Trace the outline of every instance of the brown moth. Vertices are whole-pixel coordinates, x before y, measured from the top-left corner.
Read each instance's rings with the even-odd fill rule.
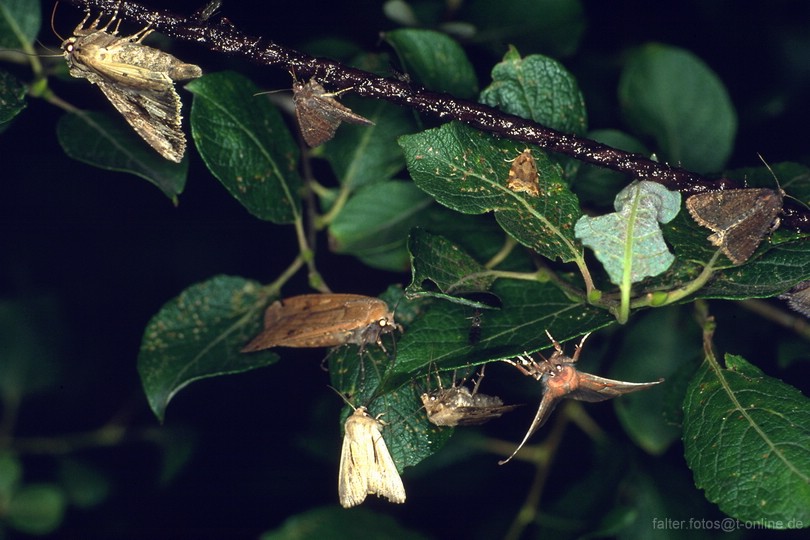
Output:
[[[514,159],[508,175],[507,186],[511,191],[526,193],[536,197],[540,195],[538,179],[538,172],[536,163],[529,149],[525,149],[521,154]]]
[[[74,30],[74,35],[63,42],[61,46],[72,77],[84,78],[97,85],[108,99],[141,138],[151,146],[163,157],[174,162],[180,162],[185,152],[186,142],[181,125],[181,101],[174,87],[174,81],[198,78],[203,74],[199,66],[184,63],[172,55],[142,44],[143,39],[152,32],[148,27],[128,37],[118,37],[119,20],[112,31],[107,32],[117,15],[116,11],[107,23],[99,27],[103,13],[88,26],[84,26],[90,16],[89,12]]]
[[[263,331],[243,348],[241,352],[252,352],[279,346],[298,348],[315,347],[330,347],[348,344],[359,344],[362,351],[368,343],[375,343],[385,350],[380,337],[401,327],[395,323],[393,313],[384,301],[376,298],[352,294],[306,294],[283,299],[272,303],[265,311]]]
[[[372,417],[364,406],[354,408],[354,413],[348,417],[344,425],[344,433],[339,470],[338,487],[340,504],[345,508],[353,507],[363,502],[369,493],[388,499],[391,503],[404,503],[406,496],[404,486],[382,436],[381,430],[384,424],[378,417]]]
[[[566,356],[560,344],[546,331],[547,335],[554,345],[555,351],[549,359],[543,359],[539,362],[527,355],[520,356],[515,360],[508,361],[525,375],[530,376],[541,382],[544,388],[540,405],[529,429],[520,444],[508,458],[499,462],[500,466],[511,460],[527,441],[547,420],[559,401],[564,398],[574,399],[589,402],[599,402],[629,393],[649,388],[663,381],[663,379],[653,382],[635,383],[613,380],[578,371],[575,366],[581,352],[583,344],[590,333],[586,334],[577,346],[573,357]]]
[[[778,216],[782,209],[783,191],[764,188],[726,190],[707,192],[694,195],[686,199],[686,206],[693,219],[700,225],[714,231],[708,238],[711,243],[719,248],[735,266],[746,262],[754,252],[765,235],[777,229],[780,223]]]
[[[333,138],[335,133],[341,122],[365,125],[373,125],[373,122],[353,112],[347,107],[337,101],[335,97],[348,89],[332,93],[327,93],[323,86],[312,77],[307,83],[300,83],[293,75],[294,79],[292,90],[296,116],[304,140],[311,147],[316,147]]]
[[[789,306],[792,309],[802,314],[806,317],[810,318],[810,280],[799,283],[789,291],[779,296],[780,299],[786,300]]]
[[[478,388],[483,377],[483,367],[482,373],[474,385],[472,391],[462,384],[452,386],[447,389],[441,388],[441,381],[438,389],[421,394],[420,398],[427,413],[428,420],[435,425],[452,427],[456,426],[479,425],[486,422],[518,407],[517,405],[504,405],[499,397],[482,394],[478,393]]]

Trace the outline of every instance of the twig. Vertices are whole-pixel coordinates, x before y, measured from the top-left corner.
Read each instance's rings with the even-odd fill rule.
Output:
[[[261,65],[278,67],[304,78],[317,77],[320,82],[339,88],[351,88],[360,96],[385,100],[443,120],[456,120],[500,137],[521,141],[595,165],[628,174],[638,179],[651,180],[688,195],[713,190],[741,187],[738,182],[725,178],[710,180],[693,172],[653,161],[644,156],[619,150],[586,138],[560,132],[475,102],[459,99],[447,94],[431,92],[399,79],[385,78],[326,59],[313,57],[255,36],[248,36],[225,19],[214,17],[204,22],[194,16],[182,17],[166,11],[151,10],[136,2],[116,0],[62,0],[68,4],[90,11],[110,13],[118,10],[118,17],[144,26],[149,25],[169,37],[197,43],[212,51],[242,58]],[[810,212],[796,203],[786,200],[781,222],[790,227],[810,232]]]

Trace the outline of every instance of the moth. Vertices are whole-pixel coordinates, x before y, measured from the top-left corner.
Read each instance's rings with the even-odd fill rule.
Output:
[[[719,247],[732,263],[739,265],[747,261],[754,252],[765,235],[776,230],[780,223],[779,217],[783,204],[783,191],[765,188],[744,189],[713,191],[693,195],[686,200],[686,206],[693,219],[700,225],[713,231],[708,240],[715,246]]]
[[[327,93],[323,86],[313,78],[303,84],[294,78],[292,90],[296,117],[304,140],[311,147],[316,147],[332,139],[341,122],[345,122],[363,125],[373,125],[373,122],[355,113],[334,98],[348,89],[333,93]]]
[[[802,314],[806,317],[810,318],[810,280],[799,283],[789,291],[779,296],[780,299],[784,299],[792,309]]]
[[[474,313],[469,319],[471,320],[471,324],[468,335],[468,339],[469,343],[473,345],[477,344],[480,340],[481,336],[482,314],[481,309],[475,309]]]
[[[180,163],[185,151],[186,141],[181,125],[181,100],[174,87],[175,81],[199,78],[203,73],[199,66],[185,63],[170,54],[142,44],[143,39],[153,31],[148,27],[128,37],[118,37],[119,20],[112,31],[108,31],[118,15],[116,11],[107,23],[99,27],[103,13],[88,26],[84,27],[90,16],[89,12],[74,30],[74,35],[63,42],[61,46],[71,76],[86,79],[98,86],[107,98],[141,138],[166,159]]]
[[[511,460],[531,436],[545,423],[560,400],[566,398],[590,402],[599,402],[629,393],[649,388],[663,381],[663,379],[654,382],[636,383],[613,380],[578,371],[575,366],[585,341],[590,334],[586,334],[577,346],[573,357],[566,356],[560,344],[546,331],[556,351],[549,358],[538,361],[527,355],[520,356],[515,360],[506,360],[525,375],[530,376],[541,382],[543,386],[543,395],[537,412],[526,434],[520,444],[508,458],[499,462],[500,466]]]
[[[385,351],[381,336],[401,328],[394,320],[394,315],[385,302],[376,298],[352,294],[307,294],[292,297],[274,302],[266,309],[264,316],[264,330],[242,348],[242,352],[252,352],[279,346],[298,348],[315,347],[330,347],[348,344],[358,344],[362,352],[367,344],[375,343]]]
[[[508,175],[507,186],[511,191],[526,193],[532,196],[537,197],[540,193],[539,189],[538,174],[536,163],[529,149],[526,149],[514,159]]]
[[[438,389],[421,394],[420,398],[426,411],[428,419],[433,425],[453,427],[455,426],[480,425],[518,407],[517,405],[504,405],[500,397],[478,393],[478,388],[483,376],[483,368],[482,373],[474,385],[472,391],[462,384],[452,386],[446,389],[439,387]]]
[[[344,436],[341,453],[338,483],[339,503],[345,508],[353,507],[363,502],[369,493],[388,499],[391,503],[404,503],[406,496],[404,486],[382,436],[381,430],[384,424],[378,417],[372,417],[364,406],[354,408],[354,413],[348,417],[344,425]]]

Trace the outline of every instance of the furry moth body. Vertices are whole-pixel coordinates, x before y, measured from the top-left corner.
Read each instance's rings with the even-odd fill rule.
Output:
[[[184,63],[172,55],[142,44],[143,39],[153,30],[146,28],[128,37],[118,37],[118,23],[112,31],[107,32],[116,17],[115,12],[105,25],[98,27],[102,14],[88,26],[84,27],[90,16],[89,12],[74,30],[74,35],[63,42],[61,46],[72,76],[85,79],[98,86],[107,98],[141,138],[166,159],[180,163],[185,151],[186,141],[181,125],[181,100],[174,87],[174,81],[198,78],[203,74],[199,66]]]
[[[346,509],[362,503],[369,493],[388,499],[391,503],[404,503],[406,496],[403,484],[396,467],[391,457],[381,433],[382,422],[369,414],[366,408],[361,406],[355,409],[353,414],[348,417],[344,425],[344,436],[340,461],[338,487],[340,504]]]

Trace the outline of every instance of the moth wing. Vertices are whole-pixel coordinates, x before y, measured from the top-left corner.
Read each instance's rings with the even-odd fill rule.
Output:
[[[508,458],[499,462],[499,465],[503,465],[512,459],[532,435],[546,422],[556,406],[560,398],[552,396],[551,392],[545,391],[538,409],[529,429],[523,439],[518,446]]]
[[[339,102],[331,96],[316,96],[313,99],[322,101],[321,109],[319,109],[323,115],[339,122],[344,121],[350,123],[361,125],[373,125],[374,123],[366,118],[354,112],[348,107]]]
[[[406,498],[405,489],[394,462],[387,448],[386,444],[378,427],[374,426],[372,430],[374,465],[372,472],[369,476],[368,491],[384,497],[393,503],[404,503]]]
[[[663,379],[654,382],[636,383],[627,382],[609,379],[586,373],[579,372],[579,387],[567,395],[566,397],[582,401],[591,402],[598,402],[610,399],[625,394],[649,388],[660,383]]]
[[[162,90],[132,90],[100,81],[96,83],[107,98],[122,115],[139,136],[165,158],[175,162],[180,162],[185,151],[186,141],[182,130],[180,112],[181,102],[169,78]]]
[[[306,143],[311,147],[316,147],[332,139],[340,123],[340,120],[317,112],[306,106],[297,106],[295,110],[299,126],[303,137]]]
[[[461,407],[457,409],[458,416],[457,425],[463,426],[476,425],[480,425],[492,419],[500,417],[504,413],[516,409],[520,405],[503,405],[499,406],[479,406]]]
[[[369,426],[364,422],[365,418],[356,412],[346,420],[339,470],[338,488],[340,504],[345,508],[353,507],[363,502],[370,491],[369,486],[369,478],[374,456],[373,444]]]
[[[764,214],[754,214],[747,219],[753,220],[751,227],[733,227],[725,233],[721,247],[724,253],[734,264],[741,264],[749,259],[770,229],[773,222],[776,218],[782,206],[780,206]]]

